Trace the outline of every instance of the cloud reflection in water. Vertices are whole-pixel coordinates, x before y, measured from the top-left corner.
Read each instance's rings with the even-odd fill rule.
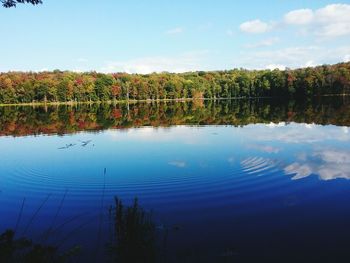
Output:
[[[348,151],[332,149],[326,149],[320,149],[313,152],[310,156],[306,156],[306,159],[299,162],[295,162],[291,164],[284,168],[285,174],[295,174],[292,178],[294,180],[302,178],[309,176],[313,174],[317,175],[321,180],[330,180],[340,178],[346,179],[350,179],[350,152]]]

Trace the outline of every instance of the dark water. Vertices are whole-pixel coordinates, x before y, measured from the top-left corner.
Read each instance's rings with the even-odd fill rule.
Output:
[[[108,258],[105,248],[111,233],[108,209],[113,203],[113,197],[118,196],[128,205],[136,196],[141,206],[152,212],[157,232],[168,231],[164,262],[350,262],[350,107],[348,98],[326,98],[321,100],[299,102],[271,100],[249,101],[216,101],[123,105],[88,105],[39,108],[24,107],[0,108],[0,232],[17,227],[15,234],[27,236],[37,242],[43,242],[57,246],[62,250],[77,244],[82,247],[81,254],[74,260],[84,262],[100,262]],[[53,230],[48,238],[44,234],[47,229]],[[19,218],[24,197],[23,213]]]

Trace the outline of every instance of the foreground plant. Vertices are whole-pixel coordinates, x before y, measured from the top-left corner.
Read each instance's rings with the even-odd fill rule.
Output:
[[[45,263],[49,262],[56,263],[61,263],[68,262],[68,260],[79,252],[79,248],[74,248],[64,253],[59,253],[57,247],[53,246],[33,243],[32,240],[28,239],[24,237],[15,239],[15,232],[11,230],[7,230],[2,234],[0,236],[0,262],[5,263]]]
[[[113,258],[113,262],[130,262],[147,263],[156,262],[156,230],[155,225],[152,220],[152,214],[146,211],[139,206],[137,198],[135,199],[133,205],[129,207],[124,207],[121,200],[115,197],[115,206],[110,208],[110,214],[112,217],[113,226],[112,241],[109,248]]]

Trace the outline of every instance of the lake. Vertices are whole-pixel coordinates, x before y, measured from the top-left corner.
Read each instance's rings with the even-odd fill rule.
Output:
[[[350,262],[350,239],[350,97],[327,97],[299,102],[274,99],[201,101],[123,104],[83,104],[72,106],[20,107],[0,107],[0,234],[7,229],[16,230],[16,237],[26,236],[36,242],[57,246],[61,252],[77,245],[82,249],[73,262],[100,262],[109,258],[106,245],[111,239],[113,224],[110,213],[116,195],[126,206],[132,205],[135,196],[143,210],[151,214],[155,228],[158,258],[159,262]]]

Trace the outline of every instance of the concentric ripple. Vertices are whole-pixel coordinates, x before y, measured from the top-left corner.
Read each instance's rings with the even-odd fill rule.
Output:
[[[136,180],[135,178],[127,180],[127,176],[121,177],[107,172],[104,179],[102,172],[93,176],[89,176],[83,177],[83,174],[89,172],[82,169],[81,173],[61,176],[59,171],[46,171],[36,168],[30,167],[18,161],[17,166],[6,177],[8,181],[14,186],[20,186],[24,189],[30,189],[32,195],[42,196],[49,193],[59,195],[66,189],[70,189],[70,197],[79,200],[98,200],[101,194],[103,188],[108,196],[118,195],[121,196],[139,196],[145,203],[150,202],[156,204],[173,204],[185,202],[189,200],[195,201],[200,201],[204,205],[210,203],[214,203],[217,205],[225,205],[236,196],[244,194],[253,194],[257,199],[260,192],[279,187],[285,182],[285,177],[281,177],[280,169],[276,161],[260,157],[250,157],[242,160],[240,164],[233,167],[233,169],[229,167],[224,171],[219,174],[211,173],[187,172],[169,173],[147,174],[141,179]],[[19,192],[17,198],[20,198],[23,193]]]
[[[16,140],[11,141],[11,147],[18,148],[8,155],[4,155],[0,167],[0,214],[4,215],[0,226],[12,226],[18,216],[23,198],[27,198],[22,221],[27,222],[44,200],[49,198],[38,215],[47,218],[55,214],[63,196],[67,193],[60,215],[63,219],[86,213],[92,215],[108,211],[108,207],[113,204],[113,197],[117,196],[129,202],[136,196],[142,205],[170,220],[196,223],[202,220],[213,221],[225,218],[245,217],[249,218],[277,209],[287,208],[300,204],[300,200],[316,202],[336,192],[316,191],[318,184],[310,178],[295,181],[285,174],[285,169],[298,154],[297,148],[289,154],[290,146],[284,144],[287,153],[279,155],[284,145],[279,145],[274,149],[270,147],[245,147],[248,143],[241,139],[241,129],[232,127],[217,128],[223,136],[211,136],[214,127],[204,127],[200,129],[188,127],[177,130],[158,131],[154,133],[152,129],[134,131],[129,134],[125,132],[116,136],[112,131],[87,136],[94,141],[95,147],[90,149],[76,147],[63,152],[56,147],[62,144],[62,138],[41,136],[32,138],[26,147],[30,155],[22,153],[22,143]],[[87,138],[85,133],[70,136],[66,141],[78,141]],[[304,194],[309,192],[318,192],[315,196]],[[46,228],[45,223],[37,228]]]

